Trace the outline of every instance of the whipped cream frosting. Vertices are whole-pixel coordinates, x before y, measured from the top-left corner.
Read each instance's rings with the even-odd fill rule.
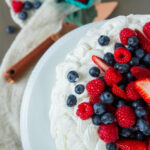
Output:
[[[91,61],[92,54],[103,58],[104,53],[109,52],[114,52],[114,46],[116,42],[120,42],[119,36],[120,30],[126,27],[133,29],[137,29],[142,30],[142,26],[150,19],[150,15],[130,15],[128,16],[119,16],[108,21],[102,26],[98,28],[94,28],[90,29],[84,37],[83,37],[74,50],[69,53],[68,54],[63,62],[56,67],[56,83],[52,91],[51,98],[50,114],[51,132],[52,137],[55,139],[57,149],[60,150],[106,150],[106,144],[99,137],[97,131],[98,127],[93,124],[91,119],[85,120],[81,120],[76,114],[77,107],[81,102],[88,102],[89,98],[86,90],[81,94],[79,95],[75,93],[74,89],[77,84],[81,84],[86,85],[90,80],[94,79],[89,74],[89,69],[96,65]],[[75,83],[70,83],[67,79],[67,74],[72,70],[76,71],[79,75],[79,80]],[[74,94],[77,98],[77,105],[71,108],[66,105],[67,98],[70,94]],[[106,35],[110,37],[110,41],[109,45],[105,46],[100,46],[98,43],[98,38],[102,35]]]

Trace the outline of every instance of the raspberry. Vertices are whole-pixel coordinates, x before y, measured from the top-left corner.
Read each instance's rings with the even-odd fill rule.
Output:
[[[122,43],[122,44],[127,45],[128,38],[132,36],[136,36],[136,34],[133,30],[128,28],[125,28],[121,30],[120,33],[120,39]]]
[[[127,86],[126,89],[126,93],[127,97],[131,100],[136,100],[140,99],[140,96],[138,92],[135,87],[134,82],[130,82]]]
[[[117,125],[113,123],[114,124],[106,124],[108,125],[104,124],[101,124],[98,131],[99,136],[104,142],[109,143],[115,142],[118,138],[118,129]]]
[[[120,107],[119,107],[116,112],[116,118],[118,122],[118,123],[121,127],[128,128],[132,127],[135,123],[136,121],[136,117],[134,111],[131,107],[124,105]]]
[[[94,113],[93,108],[91,104],[86,102],[84,102],[80,104],[79,103],[78,108],[76,114],[78,116],[83,120],[86,120],[90,118],[93,114]]]
[[[146,23],[143,27],[143,31],[145,35],[146,35],[149,40],[150,38],[150,22]]]
[[[133,76],[137,79],[149,78],[150,76],[150,69],[143,68],[138,66],[135,66],[130,69],[132,74],[133,74]]]
[[[117,84],[118,83],[122,80],[122,76],[120,72],[119,72],[113,68],[109,68],[105,73],[104,79],[107,85],[109,86],[113,86],[113,84]]]
[[[96,80],[89,81],[86,86],[87,91],[90,96],[96,97],[100,96],[100,95],[104,90],[105,86],[103,81],[100,79],[94,79]]]
[[[23,3],[24,2],[20,1],[13,0],[11,3],[12,7],[14,12],[16,13],[20,12],[23,8]]]
[[[92,105],[94,105],[96,103],[101,103],[101,99],[100,101],[99,97],[95,97],[91,96],[89,100]]]
[[[115,84],[114,84],[112,88],[112,93],[119,97],[124,99],[127,100],[128,100],[128,98],[125,92],[125,91],[120,88]]]
[[[128,63],[131,59],[132,55],[131,55],[130,51],[129,51],[125,48],[117,48],[119,49],[115,50],[114,57],[115,61],[119,63],[120,64]]]

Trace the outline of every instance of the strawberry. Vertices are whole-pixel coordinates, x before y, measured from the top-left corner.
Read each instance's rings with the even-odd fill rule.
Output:
[[[106,71],[111,67],[107,65],[104,61],[104,60],[97,56],[93,55],[92,58],[92,60],[99,68],[100,69],[105,72]]]
[[[128,100],[128,98],[125,91],[120,88],[115,84],[114,84],[112,88],[112,93],[119,97],[124,99],[127,100]]]
[[[143,49],[148,53],[150,53],[150,40],[147,39],[143,34],[144,33],[142,33],[138,30],[136,28],[135,32],[137,33],[137,37],[138,37],[141,48]]]
[[[128,140],[124,139],[126,140],[120,140],[116,142],[117,147],[121,149],[122,150],[147,150],[147,146],[146,143],[143,142],[138,140]]]
[[[127,86],[126,89],[126,93],[127,97],[131,100],[136,100],[140,99],[140,96],[138,92],[135,87],[134,82],[130,82]]]
[[[136,79],[149,78],[150,78],[150,69],[143,68],[138,66],[135,66],[130,69],[130,70],[133,75]]]
[[[96,97],[100,96],[100,94],[104,91],[105,87],[104,82],[100,79],[96,79],[89,81],[86,86],[87,91],[90,96]]]
[[[127,42],[129,37],[134,36],[136,36],[136,34],[132,29],[128,28],[125,28],[121,30],[120,33],[120,39],[122,43],[122,44],[127,45],[128,43]]]
[[[137,90],[143,99],[148,103],[150,103],[150,78],[143,78],[145,79],[138,80],[135,82],[135,86]]]
[[[115,50],[114,57],[115,61],[119,63],[120,64],[128,63],[131,59],[131,55],[132,56],[130,52],[130,51],[125,48],[119,48]]]
[[[145,35],[146,35],[149,40],[150,38],[150,22],[147,22],[143,27],[143,31]]]
[[[122,79],[122,74],[118,71],[113,68],[109,68],[105,73],[104,78],[105,81],[108,86],[113,86],[113,84],[118,84]]]
[[[15,13],[19,13],[23,8],[23,3],[24,2],[20,1],[13,0],[12,2],[11,0],[11,5],[13,9],[13,10]]]

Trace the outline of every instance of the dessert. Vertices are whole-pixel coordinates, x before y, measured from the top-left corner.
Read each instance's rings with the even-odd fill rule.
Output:
[[[106,22],[102,27],[91,29],[79,43],[76,48],[67,55],[63,63],[59,64],[56,69],[56,83],[53,89],[51,99],[50,117],[51,127],[51,133],[56,143],[57,148],[61,150],[115,150],[119,149],[124,150],[148,150],[150,138],[150,76],[150,15],[130,15],[128,16],[120,16]]]

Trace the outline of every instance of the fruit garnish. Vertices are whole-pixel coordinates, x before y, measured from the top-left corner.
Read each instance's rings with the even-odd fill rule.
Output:
[[[150,22],[147,22],[143,27],[143,31],[145,35],[146,35],[149,40],[150,38]]]
[[[23,3],[24,2],[20,1],[13,0],[12,2],[11,0],[11,5],[13,9],[14,12],[16,13],[20,12],[23,8]]]

